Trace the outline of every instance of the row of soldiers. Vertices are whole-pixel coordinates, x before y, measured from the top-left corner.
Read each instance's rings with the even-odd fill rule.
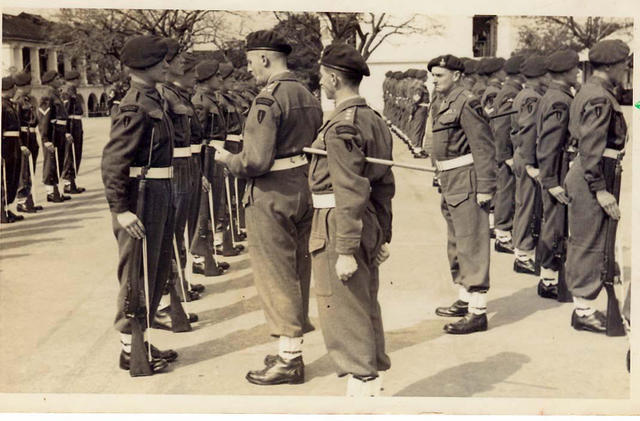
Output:
[[[405,71],[388,71],[385,75],[385,79],[383,83],[383,98],[384,102],[383,115],[402,133],[401,137],[407,144],[416,158],[424,158],[428,156],[423,146],[430,104],[430,95],[426,84],[428,76],[427,70],[409,69]]]
[[[449,54],[430,60],[428,67],[434,78],[435,96],[430,109],[432,124],[427,135],[432,137],[431,154],[442,196],[441,208],[448,226],[448,255],[453,282],[459,286],[459,297],[452,305],[435,309],[438,316],[463,318],[444,327],[448,333],[465,334],[487,330],[486,293],[489,288],[489,211],[493,207],[495,226],[495,251],[515,254],[514,271],[540,276],[537,290],[539,297],[575,303],[570,323],[573,329],[613,335],[625,335],[612,284],[621,277],[620,252],[616,253],[616,231],[619,211],[620,177],[627,135],[625,118],[614,94],[614,85],[623,82],[630,48],[620,40],[606,40],[595,44],[588,53],[593,74],[581,85],[578,54],[573,50],[562,49],[545,56],[539,53],[515,54],[507,60],[494,57],[465,61]],[[595,300],[604,286],[609,296],[609,318],[595,307]],[[628,286],[622,310],[623,319],[629,329],[630,291]]]
[[[17,201],[15,208],[19,213],[34,213],[44,208],[35,201],[33,192],[35,180],[37,157],[42,146],[43,152],[42,180],[46,190],[46,198],[48,202],[60,203],[72,198],[66,194],[80,194],[86,190],[76,185],[76,179],[82,159],[83,141],[82,115],[83,111],[82,104],[77,92],[81,74],[72,69],[65,74],[64,80],[56,71],[46,71],[42,77],[42,82],[45,87],[45,91],[39,102],[31,95],[31,73],[23,72],[2,78],[2,209],[0,217],[1,223],[11,223],[22,220],[25,216],[14,213],[11,209],[13,202]],[[57,186],[64,180],[63,194]]]

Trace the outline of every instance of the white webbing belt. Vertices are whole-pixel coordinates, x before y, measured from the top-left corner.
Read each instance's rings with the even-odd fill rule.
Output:
[[[169,167],[153,167],[148,169],[146,173],[145,178],[154,179],[171,179],[173,176],[173,167],[171,166]],[[142,167],[130,167],[129,174],[130,177],[139,177],[142,173]]]
[[[453,159],[441,161],[436,161],[436,168],[440,171],[445,171],[453,169],[472,164],[474,162],[472,154],[467,154]]]
[[[191,147],[175,147],[173,151],[173,157],[176,158],[186,158],[191,157]]]
[[[192,144],[191,143],[190,148],[192,154],[197,154],[201,153],[202,145],[203,144]]]
[[[18,137],[20,136],[19,131],[4,131],[3,134],[3,136],[8,137]]]
[[[285,158],[275,159],[270,171],[278,171],[290,169],[302,166],[307,164],[308,162],[306,155],[302,154],[289,157]]]
[[[336,204],[335,203],[335,195],[332,193],[328,194],[312,194],[312,198],[313,206],[316,209],[335,208]]]
[[[242,135],[232,134],[228,134],[226,138],[227,141],[240,142],[242,142]]]

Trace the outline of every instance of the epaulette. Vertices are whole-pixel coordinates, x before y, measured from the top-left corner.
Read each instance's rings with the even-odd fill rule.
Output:
[[[272,95],[274,94],[280,84],[280,82],[279,81],[275,81],[263,88],[262,92]]]

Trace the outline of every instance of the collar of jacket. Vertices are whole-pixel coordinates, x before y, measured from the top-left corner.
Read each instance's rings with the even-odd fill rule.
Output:
[[[366,106],[367,104],[365,99],[360,96],[355,96],[357,97],[352,97],[340,102],[341,103],[336,104],[336,107],[328,119],[329,122],[331,120],[340,113],[349,108],[359,106]]]
[[[448,109],[450,104],[454,102],[465,90],[466,89],[462,86],[457,85],[453,88],[447,95],[443,100],[440,105],[438,114]]]
[[[529,88],[533,90],[539,94],[542,95],[545,93],[546,89],[540,82],[536,81],[526,81],[524,85],[524,88]]]
[[[295,77],[294,73],[289,70],[288,70],[281,72],[271,75],[268,80],[267,85],[268,85],[276,81],[280,81],[289,80],[297,81],[299,80]]]
[[[162,100],[158,91],[155,86],[151,86],[137,81],[131,80],[131,87],[139,91],[155,101],[159,104],[162,104]]]
[[[563,92],[573,98],[573,95],[570,88],[567,84],[556,82],[557,81],[553,81],[548,85],[548,90],[553,89]]]
[[[593,76],[593,75],[588,79],[588,83],[592,83],[597,84],[601,86],[615,96],[614,93],[614,88],[612,83],[598,76]]]

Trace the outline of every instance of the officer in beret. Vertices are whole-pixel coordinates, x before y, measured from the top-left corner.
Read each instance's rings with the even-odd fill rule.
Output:
[[[41,79],[42,83],[46,86],[44,94],[41,98],[38,110],[38,127],[44,148],[43,153],[43,180],[47,194],[47,201],[57,203],[72,199],[71,197],[60,193],[58,187],[59,182],[62,171],[74,163],[66,161],[72,159],[70,146],[73,140],[69,131],[68,114],[58,91],[63,83],[59,74],[54,69],[44,73]]]
[[[287,68],[287,56],[291,51],[291,46],[273,31],[257,31],[248,35],[246,45],[248,66],[259,84],[266,85],[253,102],[243,130],[243,150],[237,154],[232,154],[217,145],[216,160],[225,164],[234,176],[248,179],[247,193],[244,198],[250,257],[253,264],[254,277],[271,335],[279,338],[279,353],[275,356],[266,356],[264,369],[249,372],[245,378],[254,384],[267,385],[283,383],[299,383],[304,381],[304,366],[302,358],[302,335],[314,329],[308,318],[310,271],[308,245],[312,214],[311,197],[307,180],[308,162],[301,149],[311,144],[322,122],[322,110],[319,102],[295,77]]]
[[[536,248],[540,222],[542,214],[540,182],[536,149],[538,134],[536,129],[539,101],[548,87],[547,70],[544,56],[537,54],[533,54],[526,59],[521,66],[521,72],[525,77],[524,88],[514,97],[513,108],[516,112],[515,117],[512,121],[512,142],[514,146],[514,164],[513,169],[516,179],[515,210],[513,236],[513,242],[515,255],[514,270],[519,273],[540,274],[536,259]]]
[[[37,122],[37,100],[31,94],[31,75],[27,72],[22,72],[15,75],[14,79],[16,87],[16,92],[14,96],[14,101],[17,107],[18,115],[20,123],[20,142],[26,149],[22,148],[23,152],[23,156],[21,172],[21,181],[17,195],[18,199],[17,210],[20,212],[33,213],[43,209],[43,207],[35,204],[32,193],[34,181],[31,174],[35,175],[36,165],[38,154],[40,148],[36,132]]]
[[[522,55],[514,55],[505,62],[504,69],[506,76],[503,86],[497,94],[494,101],[495,112],[490,118],[490,124],[494,137],[496,152],[497,171],[496,188],[496,194],[494,200],[494,211],[495,239],[494,248],[497,252],[513,254],[514,250],[512,236],[515,208],[515,179],[513,168],[514,147],[511,137],[511,129],[516,117],[513,103],[516,96],[523,88],[524,78],[520,72],[520,67],[526,58]]]
[[[65,159],[65,166],[63,170],[63,177],[65,180],[64,193],[75,194],[80,194],[87,189],[76,186],[76,171],[79,171],[82,157],[83,141],[83,128],[82,124],[83,110],[82,102],[77,93],[77,88],[80,83],[80,73],[75,70],[71,70],[64,73],[65,84],[61,88],[61,98],[66,108],[68,116],[67,124],[69,133],[72,139],[65,152],[70,156]]]
[[[131,335],[143,332],[146,342],[148,327],[145,318],[145,304],[138,305],[135,274],[141,273],[142,269],[130,267],[138,259],[132,254],[140,250],[136,242],[142,239],[147,244],[142,249],[147,266],[149,314],[155,315],[170,269],[172,253],[173,225],[173,198],[171,192],[173,137],[171,122],[155,84],[165,81],[167,65],[165,58],[167,47],[162,38],[154,36],[137,36],[127,40],[120,54],[122,63],[131,74],[131,86],[112,118],[110,138],[103,151],[101,166],[107,201],[112,214],[113,231],[117,240],[119,252],[118,275],[120,286],[115,323],[115,327],[121,334],[120,369],[129,370],[132,376],[152,375],[167,368],[169,362],[174,361],[178,355],[174,350],[161,351],[150,345],[151,359],[143,363],[135,363],[140,360],[135,358],[140,349],[135,347],[141,339]],[[146,185],[144,196],[138,197],[139,182],[144,178]],[[137,215],[138,200],[145,200],[144,207]],[[146,351],[146,343],[141,352]]]
[[[22,146],[20,138],[20,123],[17,109],[12,99],[15,93],[15,83],[12,77],[9,76],[2,79],[2,184],[0,188],[2,191],[2,208],[1,223],[10,223],[24,219],[23,215],[16,215],[8,208],[15,200],[20,181],[20,172],[23,154],[22,149],[26,149],[26,146]]]
[[[230,267],[228,263],[218,260],[214,246],[214,235],[217,222],[224,221],[226,215],[224,197],[223,169],[220,165],[214,164],[214,142],[224,143],[226,136],[226,125],[218,93],[222,85],[218,76],[219,62],[215,60],[204,60],[196,65],[195,69],[197,85],[192,101],[201,126],[204,148],[202,152],[202,190],[199,205],[199,212],[196,233],[191,244],[191,251],[194,256],[193,272],[210,276],[218,276]],[[235,251],[231,248],[226,251],[229,256]]]
[[[538,103],[537,128],[538,140],[536,154],[539,166],[542,189],[543,219],[538,246],[540,259],[541,272],[538,287],[538,295],[544,298],[558,299],[558,274],[562,264],[565,229],[566,206],[570,202],[562,186],[569,165],[564,159],[565,152],[570,145],[569,120],[569,111],[573,97],[572,90],[578,86],[579,62],[578,54],[569,48],[554,52],[546,58],[546,66],[550,79],[549,87]]]
[[[486,293],[489,288],[489,277],[490,245],[488,208],[495,190],[495,149],[490,128],[485,118],[479,98],[460,85],[464,65],[458,58],[451,55],[444,55],[431,60],[427,66],[433,77],[436,92],[443,96],[433,120],[433,138],[432,155],[435,160],[442,192],[441,208],[448,227],[448,240],[447,249],[452,277],[455,284],[459,285],[459,299],[450,306],[436,308],[436,315],[447,317],[464,317],[458,321],[445,325],[444,330],[452,334],[465,334],[487,330]]]
[[[185,268],[187,259],[185,241],[185,233],[191,198],[195,187],[192,175],[193,171],[191,155],[190,122],[191,101],[188,93],[177,85],[184,75],[184,63],[183,58],[179,51],[180,45],[176,40],[167,38],[163,40],[167,47],[167,53],[165,59],[168,65],[164,83],[158,83],[157,88],[163,101],[166,105],[166,112],[172,124],[173,130],[173,155],[172,159],[173,177],[171,181],[174,210],[174,242],[171,273],[165,291],[174,297],[171,305],[162,304],[156,315],[156,322],[163,325],[170,321],[173,332],[183,332],[191,330],[191,322],[197,321],[197,315],[193,314],[190,320],[185,313],[181,303],[175,297],[179,295],[185,301],[199,299],[199,293],[205,289],[201,284],[191,286],[197,290],[189,291],[185,278]],[[191,74],[193,78],[195,84],[195,74]]]
[[[589,61],[593,67],[593,74],[580,89],[572,102],[570,110],[569,129],[571,136],[577,140],[578,154],[565,179],[566,193],[570,200],[568,208],[569,216],[569,236],[566,266],[567,286],[573,297],[575,307],[571,321],[575,329],[601,333],[606,331],[606,317],[594,308],[594,302],[603,286],[601,274],[605,257],[605,242],[609,217],[614,220],[620,220],[619,199],[612,194],[616,165],[620,164],[627,139],[627,126],[620,106],[614,95],[614,85],[623,82],[630,48],[621,40],[605,40],[595,44],[589,51]]]
[[[365,60],[353,47],[345,44],[333,44],[324,49],[320,62],[321,86],[327,97],[335,101],[335,109],[320,130],[312,146],[327,151],[327,156],[313,155],[309,177],[314,209],[309,249],[311,254],[320,321],[325,344],[340,377],[348,375],[347,396],[378,396],[380,389],[379,372],[390,369],[390,360],[386,352],[380,307],[377,297],[379,282],[378,266],[389,257],[387,246],[391,239],[391,200],[395,191],[394,177],[390,167],[365,163],[365,156],[392,160],[392,137],[382,118],[368,106],[359,93],[359,86],[363,76],[369,76],[370,72]]]

